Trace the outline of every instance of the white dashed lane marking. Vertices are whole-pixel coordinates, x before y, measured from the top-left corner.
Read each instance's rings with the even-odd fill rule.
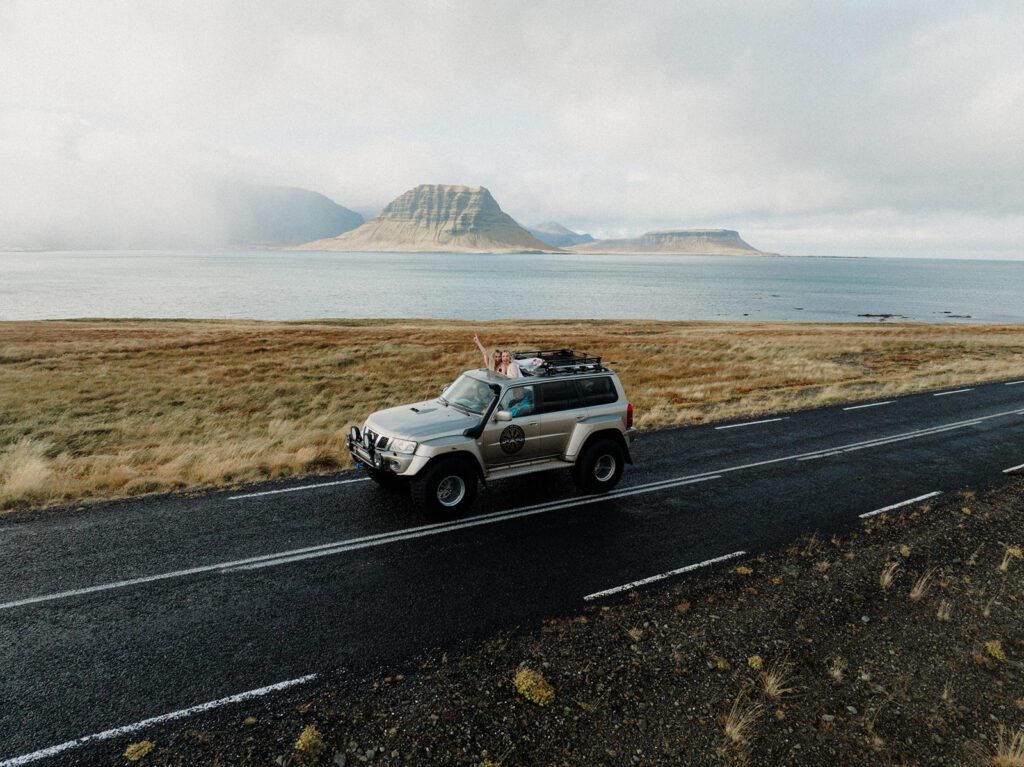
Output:
[[[302,491],[359,482],[369,481],[370,477],[363,477],[353,479],[333,481],[280,489],[229,496],[227,500],[237,500]]]
[[[886,405],[893,404],[893,401],[885,401],[881,402],[878,402],[846,407],[843,408],[844,411],[849,411],[882,406]]]
[[[761,420],[727,425],[715,427],[716,430],[723,430],[744,427],[756,425],[776,422],[789,419],[787,417],[781,417],[777,418],[767,419]]]
[[[958,394],[974,391],[974,388],[966,388],[964,389],[956,390],[936,393],[932,395],[936,397]]]
[[[746,551],[738,551],[663,573],[584,596],[584,600],[589,601],[636,588],[674,576],[682,574],[745,555]]]
[[[99,742],[121,737],[132,733],[144,728],[172,721],[235,703],[239,703],[315,680],[317,673],[309,675],[200,704],[98,733],[85,736],[24,755],[7,759],[0,763],[0,767],[20,767],[42,759],[48,758],[90,743]]]
[[[914,498],[887,506],[876,510],[858,515],[862,519],[869,518],[883,513],[903,507],[931,498],[941,495],[941,491],[935,491]]]

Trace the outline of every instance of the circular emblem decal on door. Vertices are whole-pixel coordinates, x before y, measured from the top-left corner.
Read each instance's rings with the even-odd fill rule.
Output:
[[[513,454],[521,450],[525,443],[525,434],[522,428],[517,425],[509,425],[502,431],[499,439],[502,450],[507,454]]]

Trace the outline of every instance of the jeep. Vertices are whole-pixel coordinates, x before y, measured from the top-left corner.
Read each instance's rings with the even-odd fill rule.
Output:
[[[346,442],[357,466],[384,488],[409,489],[415,507],[431,518],[451,518],[467,510],[475,500],[479,482],[557,469],[569,469],[577,486],[585,493],[605,493],[617,485],[626,463],[631,463],[630,446],[635,437],[632,409],[617,375],[597,358],[564,349],[514,353],[523,377],[508,378],[483,368],[464,372],[437,398],[371,413],[361,429],[353,425]]]

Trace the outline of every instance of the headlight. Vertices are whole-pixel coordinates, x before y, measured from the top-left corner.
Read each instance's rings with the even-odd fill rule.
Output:
[[[398,439],[393,439],[390,445],[390,449],[397,453],[406,454],[411,454],[415,452],[417,446],[417,442]]]

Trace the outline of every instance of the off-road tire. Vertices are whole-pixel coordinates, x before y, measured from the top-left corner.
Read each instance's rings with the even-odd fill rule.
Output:
[[[404,492],[408,490],[408,480],[377,469],[368,467],[366,471],[369,477],[381,488],[391,492]]]
[[[412,501],[417,510],[429,518],[439,520],[455,518],[470,508],[475,500],[478,488],[478,478],[473,466],[468,461],[452,457],[436,461],[412,481],[411,490]]]
[[[625,453],[622,447],[616,440],[608,438],[599,438],[586,446],[572,470],[573,480],[582,492],[589,494],[604,493],[609,491],[617,485],[621,477],[625,462]]]

